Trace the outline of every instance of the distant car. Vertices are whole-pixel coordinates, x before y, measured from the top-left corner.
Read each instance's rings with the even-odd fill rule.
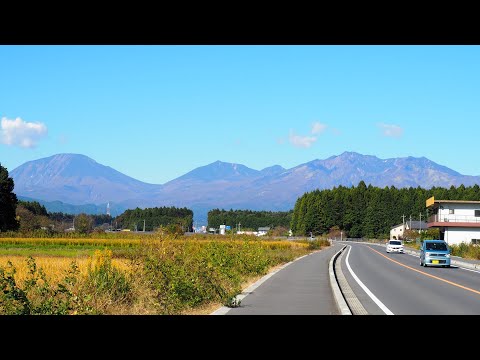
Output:
[[[425,267],[429,266],[444,267],[450,267],[451,263],[451,257],[450,250],[447,243],[443,240],[424,240],[420,249],[420,265]]]
[[[386,252],[389,253],[393,252],[400,253],[404,253],[404,246],[401,240],[389,240],[386,245]]]

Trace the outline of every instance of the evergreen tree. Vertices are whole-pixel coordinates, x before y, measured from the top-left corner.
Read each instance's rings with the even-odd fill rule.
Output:
[[[19,225],[16,219],[16,207],[18,202],[17,197],[15,193],[13,193],[14,185],[14,181],[9,175],[7,169],[0,164],[0,231],[7,231],[12,230],[14,231],[18,229]]]

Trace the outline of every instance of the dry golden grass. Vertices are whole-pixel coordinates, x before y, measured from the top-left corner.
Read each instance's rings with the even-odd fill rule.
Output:
[[[63,257],[54,257],[43,256],[34,258],[37,268],[43,268],[48,280],[54,282],[58,282],[63,279],[65,273],[70,267],[71,262],[75,261],[82,275],[85,275],[91,260],[90,258],[81,257],[77,258]],[[0,256],[0,267],[5,268],[9,260],[14,266],[16,270],[15,279],[21,285],[26,278],[28,274],[27,257],[23,256]],[[112,259],[112,265],[121,270],[125,271],[129,271],[129,264],[127,260],[123,259]]]
[[[92,258],[73,250],[74,256],[49,256],[42,253],[42,249],[60,248],[64,245],[77,245],[79,250],[82,245],[134,246],[151,241],[143,239],[86,239],[52,238],[48,239],[36,238],[0,238],[0,243],[9,248],[9,244],[19,244],[26,243],[35,245],[35,249],[39,251],[40,255],[33,256],[37,268],[42,268],[50,284],[60,283],[64,278],[68,270],[70,270],[72,261],[76,263],[82,277],[86,275],[89,267],[92,262]],[[99,307],[108,314],[120,314],[143,315],[154,314],[159,309],[154,295],[147,284],[142,284],[141,274],[136,274],[134,269],[126,258],[116,257],[111,259],[113,266],[122,271],[134,276],[135,280],[132,284],[134,288],[135,302],[129,305],[120,304],[103,304]],[[286,258],[289,254],[288,250],[292,249],[295,254],[307,252],[308,243],[292,241],[238,239],[207,239],[201,240],[193,238],[174,239],[168,238],[152,239],[155,243],[160,242],[163,249],[183,249],[182,243],[200,248],[212,241],[219,242],[225,242],[242,245],[248,240],[258,243],[265,249],[276,250],[276,260]],[[8,261],[12,262],[16,270],[15,279],[19,286],[23,286],[28,274],[27,255],[0,255],[0,267],[5,268]],[[183,311],[182,315],[208,315],[220,307],[222,303],[210,303],[196,308]],[[241,287],[242,291],[261,278],[262,275],[252,277],[245,281]],[[283,264],[269,268],[269,272],[275,270]],[[257,249],[256,245],[251,248]],[[104,298],[107,302],[111,300]]]
[[[73,246],[92,245],[96,246],[100,245],[111,246],[127,246],[127,247],[139,245],[141,241],[146,241],[141,239],[105,239],[73,238],[0,238],[0,244],[23,244],[46,245],[62,245]]]
[[[278,240],[260,239],[238,239],[224,238],[200,240],[195,238],[191,238],[185,237],[181,239],[172,239],[169,237],[159,238],[142,239],[128,238],[100,239],[96,238],[0,238],[0,244],[12,245],[19,244],[31,244],[40,246],[42,245],[47,246],[51,245],[74,246],[90,245],[93,246],[104,246],[127,247],[137,246],[143,242],[156,242],[161,241],[166,244],[184,242],[192,242],[202,244],[210,242],[224,242],[237,244],[241,244],[247,241],[258,242],[269,248],[304,248],[309,245],[305,242]]]

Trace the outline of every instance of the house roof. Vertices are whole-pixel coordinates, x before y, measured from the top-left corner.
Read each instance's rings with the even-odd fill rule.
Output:
[[[411,221],[411,228],[410,225],[410,221],[406,221],[405,223],[406,228],[419,230],[427,229],[428,227],[426,222],[420,221]],[[390,228],[393,229],[399,227],[400,227],[405,224],[398,224]]]
[[[428,227],[426,222],[420,221],[406,221],[406,227],[407,225],[409,229],[427,229]],[[411,227],[410,225],[411,222]]]
[[[434,200],[434,204],[450,203],[455,204],[480,204],[480,201],[476,201],[458,200]]]

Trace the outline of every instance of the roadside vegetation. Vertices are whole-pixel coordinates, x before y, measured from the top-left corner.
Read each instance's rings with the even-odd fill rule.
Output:
[[[478,245],[462,243],[461,244],[455,245],[449,245],[449,246],[451,250],[451,254],[454,256],[458,256],[466,259],[479,260],[480,260],[480,248]]]
[[[155,314],[159,315],[194,314],[205,307],[234,306],[233,299],[247,283],[264,275],[272,268],[329,245],[325,239],[311,241],[301,240],[295,241],[262,239],[252,236],[192,236],[160,235],[136,238],[129,233],[127,238],[92,239],[78,238],[0,238],[0,314],[56,314],[61,315],[84,314]]]

